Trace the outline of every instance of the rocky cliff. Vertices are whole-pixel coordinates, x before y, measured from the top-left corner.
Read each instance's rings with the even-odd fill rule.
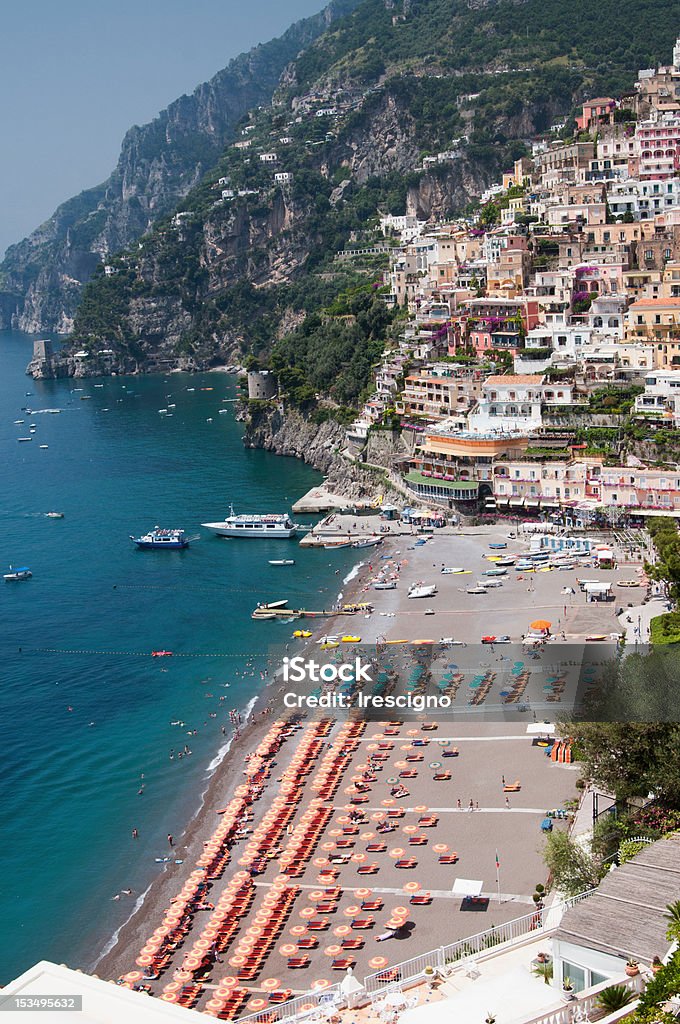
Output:
[[[145,233],[157,219],[172,211],[215,162],[225,146],[232,138],[235,126],[247,111],[269,102],[285,67],[338,17],[350,11],[359,0],[333,0],[320,14],[294,24],[283,36],[234,59],[208,82],[199,86],[191,96],[181,96],[148,125],[130,128],[123,141],[119,160],[109,180],[61,205],[53,216],[23,241],[9,248],[0,268],[0,329],[13,327],[30,332],[51,331],[69,334],[84,285],[102,259],[127,247]]]

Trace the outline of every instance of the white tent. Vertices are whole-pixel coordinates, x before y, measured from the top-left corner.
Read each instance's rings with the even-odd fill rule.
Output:
[[[556,730],[555,724],[551,723],[535,723],[528,725],[526,731],[527,735],[554,735]]]
[[[452,888],[453,895],[463,898],[468,897],[477,897],[481,895],[483,886],[483,880],[474,880],[462,878],[456,878]]]
[[[514,1024],[542,1014],[551,1009],[565,1006],[557,989],[532,976],[526,967],[520,967],[495,977],[486,977],[473,981],[453,997],[425,1004],[400,1014],[399,1024],[449,1024],[453,1021],[464,1022],[483,1022],[489,1012],[495,1017],[497,1024]]]

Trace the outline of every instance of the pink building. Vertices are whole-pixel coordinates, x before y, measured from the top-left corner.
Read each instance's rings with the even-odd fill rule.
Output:
[[[613,112],[616,106],[616,100],[606,97],[600,97],[590,100],[583,104],[581,115],[576,117],[576,124],[579,131],[586,131],[590,128],[591,124],[606,121],[611,124],[613,120]]]

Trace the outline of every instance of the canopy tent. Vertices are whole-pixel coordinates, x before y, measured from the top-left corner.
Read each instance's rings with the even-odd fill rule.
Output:
[[[483,886],[483,880],[474,880],[462,878],[456,878],[451,891],[453,895],[463,898],[468,897],[477,897],[481,895]]]
[[[449,1024],[453,1021],[483,1021],[490,1013],[498,1024],[512,1024],[539,1016],[552,1009],[562,1008],[564,1004],[557,989],[532,976],[526,967],[522,966],[494,977],[486,977],[473,981],[453,997],[425,1004],[399,1015],[399,1024]]]

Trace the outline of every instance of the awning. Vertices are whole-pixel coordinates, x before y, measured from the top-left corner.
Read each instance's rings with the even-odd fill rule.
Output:
[[[555,724],[551,723],[533,723],[528,725],[526,731],[527,735],[554,735],[556,728]]]
[[[527,499],[525,503],[527,507],[538,508],[539,506],[539,499]]]
[[[461,898],[470,897],[477,897],[481,895],[483,884],[483,880],[474,880],[462,878],[457,878],[454,883],[451,891],[453,895]]]
[[[509,502],[510,506],[515,507],[524,507],[524,499],[511,498]]]

